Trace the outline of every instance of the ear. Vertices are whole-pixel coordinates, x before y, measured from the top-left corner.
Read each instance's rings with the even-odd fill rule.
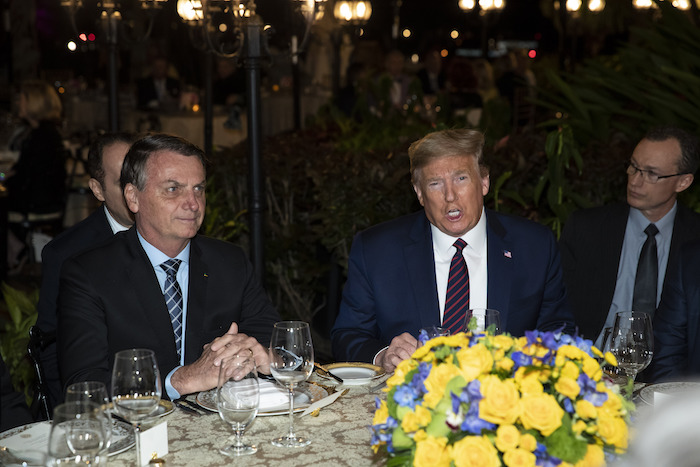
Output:
[[[481,180],[482,188],[482,196],[486,196],[488,194],[490,187],[490,176],[487,172],[486,174],[482,176]]]
[[[138,194],[138,189],[132,184],[130,183],[125,186],[124,191],[124,195],[127,206],[131,212],[136,213],[139,211]]]
[[[103,192],[102,187],[99,181],[94,178],[90,178],[88,184],[93,194],[99,201],[104,202],[105,198]]]
[[[680,176],[678,181],[676,185],[676,192],[679,193],[685,190],[689,187],[690,187],[694,180],[694,175],[692,174],[687,174]]]
[[[413,188],[417,196],[418,200],[421,205],[421,206],[425,206],[424,203],[422,192],[422,191],[419,185],[417,184],[413,184]]]

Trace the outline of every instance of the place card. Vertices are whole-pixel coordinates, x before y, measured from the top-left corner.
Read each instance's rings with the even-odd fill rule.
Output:
[[[139,444],[140,448],[138,453],[139,465],[144,466],[148,465],[153,458],[161,458],[168,454],[168,445],[167,422],[166,421],[134,434],[139,437]]]

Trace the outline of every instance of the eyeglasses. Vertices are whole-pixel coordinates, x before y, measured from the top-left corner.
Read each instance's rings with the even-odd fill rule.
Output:
[[[630,161],[627,167],[626,172],[629,176],[633,176],[640,173],[644,181],[653,184],[657,183],[660,179],[664,179],[687,174],[688,173],[679,173],[667,175],[660,175],[652,171],[648,170],[644,170],[638,167]]]

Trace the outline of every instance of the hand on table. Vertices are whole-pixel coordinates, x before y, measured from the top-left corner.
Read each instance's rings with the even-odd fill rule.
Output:
[[[393,338],[388,348],[382,351],[377,355],[376,364],[384,368],[386,372],[393,372],[397,365],[402,361],[410,357],[417,348],[418,346],[418,342],[410,333],[404,333]]]
[[[250,351],[254,357],[258,371],[269,375],[269,355],[266,349],[254,338],[242,333],[238,333],[238,326],[233,322],[227,333],[204,346],[201,356],[193,363],[180,368],[173,374],[171,381],[172,387],[181,394],[188,394],[208,390],[217,386],[220,366],[222,361],[234,355]]]

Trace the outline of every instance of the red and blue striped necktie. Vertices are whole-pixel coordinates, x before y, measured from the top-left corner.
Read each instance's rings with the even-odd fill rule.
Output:
[[[469,308],[470,298],[470,289],[468,269],[462,252],[463,248],[467,245],[465,241],[458,238],[454,245],[457,250],[451,261],[442,327],[450,330],[451,334],[463,331],[465,326],[466,313]]]

